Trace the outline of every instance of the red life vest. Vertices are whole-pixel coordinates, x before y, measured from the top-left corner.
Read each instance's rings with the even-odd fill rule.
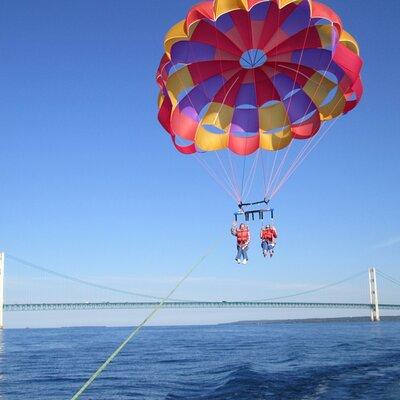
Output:
[[[249,232],[248,228],[243,228],[245,229],[238,229],[236,230],[237,244],[240,245],[244,245],[249,239]]]
[[[276,239],[277,235],[275,229],[271,228],[266,228],[268,229],[263,229],[261,235],[262,240],[265,240],[269,242],[272,242],[275,237]]]

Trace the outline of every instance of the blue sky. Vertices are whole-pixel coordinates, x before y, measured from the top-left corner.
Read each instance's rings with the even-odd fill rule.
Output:
[[[233,264],[234,243],[228,232],[235,204],[210,178],[193,158],[177,154],[157,120],[155,71],[163,51],[163,36],[170,26],[183,17],[193,2],[189,0],[151,0],[146,2],[118,1],[15,1],[2,4],[0,16],[0,116],[0,247],[7,252],[61,272],[130,290],[159,295],[165,294],[179,276],[204,253],[211,243],[222,240],[218,248],[179,291],[175,297],[210,299],[260,298],[283,295],[338,280],[374,265],[399,279],[400,232],[399,145],[398,34],[395,17],[400,13],[400,3],[394,0],[385,2],[385,7],[376,2],[325,0],[342,18],[345,28],[357,38],[365,64],[362,75],[365,88],[364,97],[356,110],[340,120],[275,198],[276,222],[280,235],[276,258],[267,262],[259,255],[259,244],[254,242],[251,251],[251,263],[245,268]],[[104,298],[102,294],[58,283],[9,261],[7,265],[6,301],[79,299]],[[201,323],[257,317],[275,317],[306,316],[311,314],[285,311],[254,314],[244,311],[209,313],[166,313],[156,319],[158,323]],[[111,324],[134,324],[142,314],[133,311],[128,314],[41,314],[37,323],[43,325],[97,323],[104,320]],[[366,301],[365,288],[355,284],[330,292],[328,299]],[[33,324],[27,315],[11,315],[7,316],[11,327]],[[400,294],[388,287],[385,301],[400,302]]]

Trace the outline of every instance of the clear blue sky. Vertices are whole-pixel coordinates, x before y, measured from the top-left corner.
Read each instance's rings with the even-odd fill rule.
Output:
[[[135,291],[163,295],[188,266],[199,258],[211,243],[222,238],[223,242],[175,296],[186,298],[217,299],[260,298],[281,295],[335,281],[373,265],[400,279],[399,105],[399,70],[398,21],[400,4],[397,0],[381,2],[325,0],[342,18],[345,28],[357,38],[365,64],[362,75],[365,88],[364,96],[358,108],[340,120],[274,200],[280,237],[277,257],[268,263],[259,254],[258,243],[253,243],[251,263],[245,268],[232,263],[234,244],[228,232],[234,205],[193,159],[177,154],[157,120],[155,71],[163,51],[164,33],[195,3],[189,0],[109,1],[12,1],[2,3],[0,13],[0,247],[5,251],[61,272]],[[6,283],[7,301],[25,301],[23,290],[17,289],[18,281],[40,286],[32,272],[10,261],[7,265],[10,282]],[[222,314],[199,314],[198,319],[178,313],[159,318],[160,323],[204,322],[217,320],[246,318],[249,314],[236,311],[227,317]],[[40,315],[42,325],[50,324],[49,318],[62,324],[68,317],[75,323],[98,322],[88,314],[73,317]],[[331,298],[366,300],[363,289],[356,286],[334,292]],[[55,298],[48,284],[40,289],[40,295],[52,299],[70,298],[70,286],[61,287]],[[387,290],[387,300],[400,302],[400,294]],[[8,316],[17,326],[27,316]],[[116,323],[138,322],[133,311],[130,318]],[[281,310],[279,317],[294,315]]]

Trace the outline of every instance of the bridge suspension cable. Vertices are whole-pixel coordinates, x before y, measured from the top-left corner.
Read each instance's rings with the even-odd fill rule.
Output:
[[[338,285],[348,281],[364,274],[367,272],[363,270],[347,278],[343,279],[339,281],[324,285],[317,288],[304,291],[289,295],[268,298],[255,300],[250,301],[257,302],[271,301],[274,300],[285,299],[307,294],[314,293],[318,291]],[[400,286],[400,281],[399,284]]]
[[[380,270],[376,269],[377,274],[383,278],[389,281],[398,286],[400,286],[400,280],[396,279]]]
[[[135,292],[115,288],[100,284],[95,283],[75,277],[62,273],[53,270],[39,265],[25,260],[15,256],[7,252],[7,257],[12,260],[21,264],[37,270],[43,271],[49,274],[69,280],[73,282],[96,288],[114,292],[116,293],[135,296],[143,298],[151,299],[156,300],[163,300],[163,296],[156,296]],[[169,300],[182,302],[189,301],[194,301],[192,300],[187,300],[170,298]]]
[[[157,296],[136,292],[116,288],[92,282],[53,270],[20,258],[9,253],[7,253],[8,258],[21,264],[37,270],[43,271],[49,274],[80,284],[121,294],[156,300],[163,300],[163,296]],[[290,298],[313,293],[341,284],[362,275],[366,273],[365,271],[361,271],[344,279],[312,289],[288,295],[272,297],[246,301],[253,302],[261,302],[278,300]],[[384,278],[390,280],[394,283],[400,286],[400,282],[378,270],[377,270]],[[185,302],[198,302],[201,300],[185,299],[169,298],[170,301]]]

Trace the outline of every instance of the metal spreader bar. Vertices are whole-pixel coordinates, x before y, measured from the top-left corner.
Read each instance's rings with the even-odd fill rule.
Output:
[[[262,204],[268,205],[270,200],[265,198],[264,200],[255,202],[247,203],[240,202],[238,205],[239,210],[233,214],[236,222],[238,221],[239,217],[244,216],[245,221],[250,221],[250,217],[254,222],[256,216],[258,215],[258,219],[263,220],[264,218],[264,214],[269,213],[272,220],[274,217],[274,209],[270,208],[261,208],[249,210],[245,210],[245,207],[249,207]]]

